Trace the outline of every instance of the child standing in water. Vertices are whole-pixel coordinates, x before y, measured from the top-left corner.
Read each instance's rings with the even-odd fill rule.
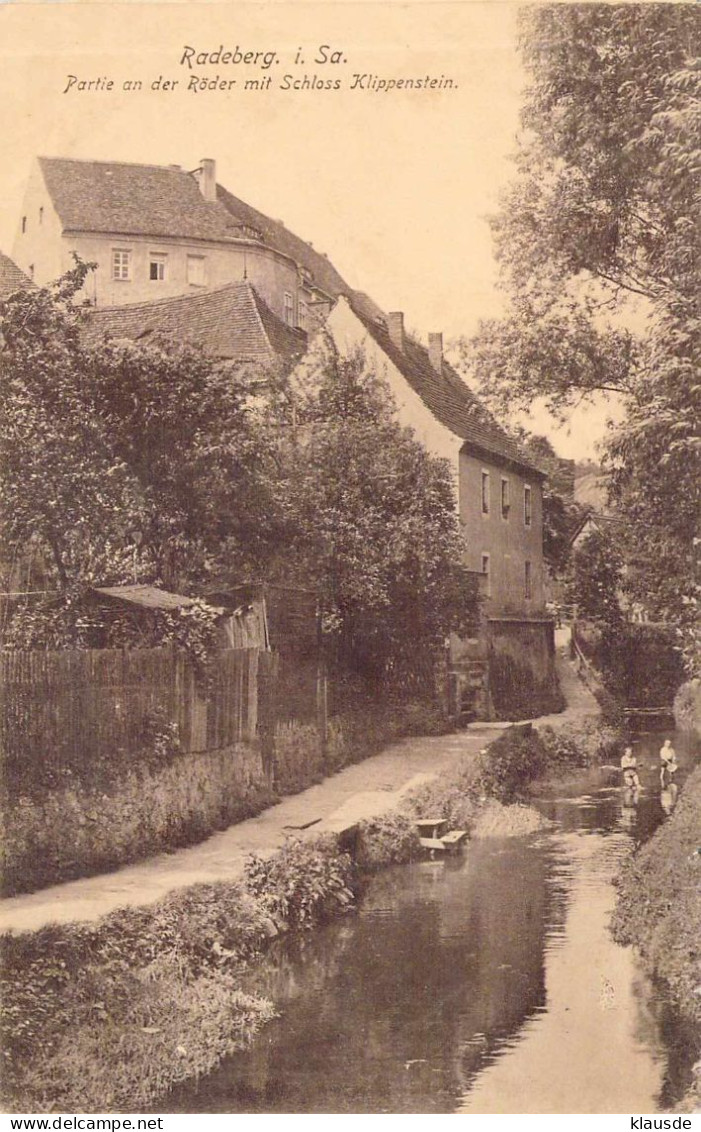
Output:
[[[628,789],[636,790],[640,790],[640,782],[637,771],[637,760],[633,752],[631,747],[626,747],[620,761],[623,780],[623,786]]]
[[[660,751],[661,770],[660,771],[660,782],[663,788],[666,782],[666,778],[671,783],[673,774],[677,771],[676,753],[671,744],[671,739],[665,739],[664,743]]]

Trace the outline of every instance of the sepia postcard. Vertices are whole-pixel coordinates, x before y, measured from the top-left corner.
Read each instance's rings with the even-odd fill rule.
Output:
[[[1,908],[5,1104],[11,1113],[141,1114],[139,1128],[168,1128],[167,1114],[639,1114],[690,1114],[699,1100],[701,1042],[690,967],[699,904],[690,887],[696,758],[691,705],[672,711],[693,668],[687,596],[694,488],[657,489],[677,466],[693,477],[686,315],[694,274],[692,61],[701,41],[700,9],[689,4],[521,4],[506,0],[0,2],[0,373],[3,405],[0,683],[5,843]],[[653,856],[659,826],[679,860]],[[650,855],[633,877],[628,862],[644,843]],[[639,906],[661,909],[655,937]]]

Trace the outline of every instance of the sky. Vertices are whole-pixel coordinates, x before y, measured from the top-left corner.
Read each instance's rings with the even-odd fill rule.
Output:
[[[89,3],[0,3],[0,112],[5,158],[0,168],[0,250],[11,253],[30,161],[38,154],[196,167],[204,156],[216,159],[219,183],[323,250],[350,284],[369,293],[384,310],[404,310],[407,327],[423,336],[440,329],[447,338],[475,331],[479,319],[499,314],[502,308],[488,222],[511,175],[523,77],[517,51],[517,7],[507,2],[431,2],[217,3],[115,2],[95,0]],[[557,429],[538,411],[530,427],[549,434],[561,456],[592,456],[607,411],[578,414],[568,429]],[[377,89],[377,83],[429,77],[439,80],[433,88]],[[196,58],[220,49],[252,58],[236,62]],[[200,80],[235,83],[227,90],[191,90]],[[165,91],[163,80],[179,84]]]

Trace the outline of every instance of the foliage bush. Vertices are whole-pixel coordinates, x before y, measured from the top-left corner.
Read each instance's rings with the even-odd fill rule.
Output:
[[[602,656],[602,673],[607,689],[626,705],[644,707],[671,706],[676,692],[684,678],[684,663],[673,630],[667,626],[652,624],[625,623],[613,629],[607,627],[603,633],[601,648]]]
[[[235,885],[196,886],[150,907],[120,910],[95,924],[52,925],[38,932],[4,936],[0,942],[3,984],[7,989],[0,1012],[6,1099],[18,1111],[104,1111],[139,1108],[159,1096],[179,1080],[209,1071],[224,1055],[245,1046],[274,1012],[269,1001],[240,993],[234,980],[237,964],[261,950],[274,930],[264,908]]]
[[[140,769],[122,777],[118,785],[106,790],[88,790],[78,785],[48,792],[44,799],[22,797],[11,801],[5,799],[0,857],[3,894],[29,891],[57,882],[108,871],[156,853],[195,843],[245,817],[259,812],[274,799],[256,749],[242,746],[178,757],[172,764]]]
[[[608,726],[614,729],[623,730],[626,725],[626,719],[624,706],[620,700],[601,684],[594,688],[595,698],[601,710],[602,721]]]
[[[601,676],[606,693],[622,705],[645,707],[666,707],[671,705],[675,694],[684,678],[684,663],[677,638],[672,628],[665,625],[626,622],[620,619],[614,624],[578,621],[576,627],[576,640],[581,650]],[[612,705],[609,700],[606,705],[609,709]]]
[[[487,750],[480,753],[476,778],[472,786],[472,794],[477,797],[482,795],[493,798],[505,804],[523,800],[527,795],[527,788],[530,783],[544,774],[547,769],[547,755],[545,746],[537,731],[527,724],[506,729]]]
[[[628,861],[619,877],[617,901],[612,921],[613,935],[620,943],[636,945],[649,969],[668,983],[674,999],[683,1013],[697,1021],[701,1021],[701,903],[698,896],[701,884],[701,853],[699,849],[699,814],[701,810],[701,768],[697,768],[688,778],[674,813]]]
[[[681,730],[690,732],[701,738],[701,679],[698,678],[687,682],[680,687],[675,697],[673,709],[676,726]]]
[[[589,719],[579,723],[569,723],[555,729],[547,725],[537,729],[545,748],[545,755],[549,769],[562,769],[591,766],[618,761],[622,752],[622,738],[619,730],[595,719]]]
[[[408,815],[392,812],[363,822],[359,826],[355,855],[356,865],[361,872],[368,873],[375,872],[390,865],[406,863],[414,859],[420,851],[419,838],[416,826]]]
[[[244,994],[227,974],[205,976],[189,981],[173,959],[155,964],[140,977],[137,994],[130,1002],[128,1015],[118,1023],[95,1027],[83,1026],[64,1034],[55,1052],[29,1066],[24,1083],[25,1095],[35,1100],[31,1111],[104,1112],[142,1111],[181,1081],[195,1079],[213,1070],[223,1058],[249,1046],[262,1026],[276,1016],[271,1003],[259,996]]]
[[[276,726],[275,735],[274,777],[276,790],[281,794],[294,794],[323,779],[325,772],[324,754],[318,727],[315,723],[307,723],[295,720],[280,723]]]
[[[248,891],[262,899],[276,922],[300,928],[306,928],[348,909],[354,902],[352,886],[352,861],[348,854],[339,852],[334,838],[320,838],[313,841],[289,840],[285,846],[271,857],[263,858],[254,854],[247,859],[244,871],[245,884]]]

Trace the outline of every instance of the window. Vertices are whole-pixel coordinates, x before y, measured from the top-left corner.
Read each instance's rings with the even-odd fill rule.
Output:
[[[532,491],[530,485],[524,485],[524,523],[526,527],[530,527],[532,524]]]
[[[288,326],[295,326],[294,311],[294,302],[293,295],[289,292],[284,292],[284,320]]]
[[[502,518],[506,520],[508,517],[510,507],[509,488],[509,483],[508,479],[502,477],[501,482],[501,510]]]
[[[481,508],[483,514],[489,514],[490,477],[488,472],[482,471],[481,476]]]
[[[203,286],[206,284],[205,257],[201,256],[187,255],[187,280],[188,284],[199,286]]]
[[[113,249],[112,254],[112,279],[118,281],[128,281],[131,277],[131,251],[124,249]]]
[[[31,280],[34,280],[35,268],[34,264],[30,264],[28,270],[29,276]]]
[[[487,597],[491,595],[490,557],[490,554],[485,552],[481,557],[481,573],[485,580],[483,593],[484,592]]]
[[[26,232],[27,222],[27,217],[23,215],[21,223],[21,230],[23,234]]]
[[[526,600],[532,599],[532,576],[531,561],[525,561],[524,590]]]
[[[167,255],[158,253],[151,253],[149,257],[149,279],[152,281],[164,281],[166,277],[166,269]]]
[[[44,211],[43,206],[39,208],[39,224],[42,225],[43,223],[43,217]]]

